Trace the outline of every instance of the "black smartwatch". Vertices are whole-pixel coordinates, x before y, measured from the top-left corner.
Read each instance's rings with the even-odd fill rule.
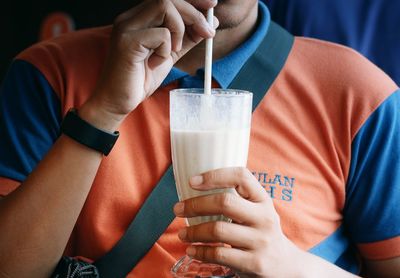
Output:
[[[119,136],[119,132],[110,133],[97,128],[80,118],[77,113],[76,109],[73,108],[68,111],[61,125],[61,132],[79,143],[102,153],[106,156],[108,155],[113,147]]]

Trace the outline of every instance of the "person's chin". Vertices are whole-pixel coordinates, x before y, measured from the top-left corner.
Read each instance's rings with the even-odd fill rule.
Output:
[[[227,22],[220,23],[220,25],[218,27],[217,31],[221,31],[226,30],[233,29],[239,25],[240,23],[235,22],[231,21],[225,21]]]
[[[219,30],[232,29],[238,26],[243,22],[244,18],[240,16],[236,15],[236,13],[227,13],[226,10],[221,12],[218,11],[217,10],[215,14],[219,21],[219,25],[218,28]]]
[[[215,10],[215,15],[219,21],[219,30],[232,29],[239,26],[246,18],[250,9],[251,9],[252,5],[256,4],[257,2],[252,3],[248,3],[248,5],[242,6],[241,1],[237,0],[220,0]],[[244,0],[249,1],[251,0]]]

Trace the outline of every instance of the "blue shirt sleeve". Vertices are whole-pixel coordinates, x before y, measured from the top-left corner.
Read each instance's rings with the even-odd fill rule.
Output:
[[[346,191],[346,201],[344,211],[344,221],[355,243],[369,243],[386,240],[400,235],[400,91],[397,91],[385,100],[376,111],[372,114],[359,131],[352,143],[352,155],[349,176]]]
[[[23,181],[43,157],[58,138],[61,120],[61,104],[56,94],[42,73],[32,65],[27,62],[20,60],[15,60],[11,66],[0,89],[0,176],[18,181]]]

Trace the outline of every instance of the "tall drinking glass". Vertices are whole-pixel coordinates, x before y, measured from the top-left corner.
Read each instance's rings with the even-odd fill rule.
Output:
[[[252,107],[252,94],[246,91],[227,89],[213,89],[211,95],[204,94],[202,89],[178,89],[170,92],[170,121],[173,169],[179,200],[184,200],[198,196],[218,193],[226,191],[236,194],[235,189],[227,189],[204,191],[193,190],[189,185],[190,177],[215,169],[230,167],[245,167],[247,163]],[[229,268],[222,266],[201,262],[185,256],[173,266],[172,273],[175,278],[188,277],[238,277]],[[185,219],[188,225],[197,225],[201,223],[212,221],[232,221],[221,215],[219,216],[203,216]]]

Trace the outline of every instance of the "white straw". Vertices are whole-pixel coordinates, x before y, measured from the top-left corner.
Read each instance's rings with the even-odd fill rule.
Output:
[[[213,44],[213,40],[214,39],[210,38],[206,40],[206,49],[205,60],[205,64],[204,93],[210,95],[211,95],[211,90],[212,70],[212,62]],[[214,9],[212,8],[208,10],[207,15],[207,20],[210,26],[213,26]]]

